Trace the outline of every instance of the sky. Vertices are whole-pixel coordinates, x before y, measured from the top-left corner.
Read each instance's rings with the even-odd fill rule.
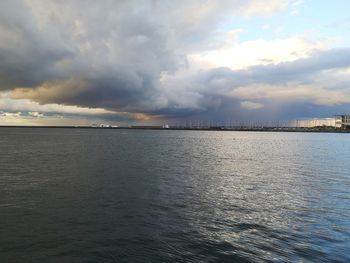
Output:
[[[1,0],[0,5],[0,125],[90,125],[94,123],[104,123],[118,125],[170,124],[191,121],[204,121],[225,122],[235,120],[259,120],[266,121],[332,117],[336,114],[350,113],[350,27],[349,2],[345,0],[322,1],[318,0],[161,0],[103,0],[99,1],[87,0],[57,1],[51,0]]]

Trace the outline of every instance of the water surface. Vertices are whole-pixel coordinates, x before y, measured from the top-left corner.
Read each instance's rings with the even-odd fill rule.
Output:
[[[346,134],[197,131],[164,131],[130,130],[17,128],[0,128],[0,262],[278,262],[350,262],[350,135]]]

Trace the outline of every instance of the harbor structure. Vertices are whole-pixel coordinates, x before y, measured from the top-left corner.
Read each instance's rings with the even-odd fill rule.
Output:
[[[312,119],[307,119],[297,120],[293,121],[291,125],[292,127],[303,128],[309,128],[326,126],[331,127],[336,127],[336,119],[334,118],[314,118]]]
[[[346,130],[350,130],[350,115],[336,115],[335,119],[336,121],[335,120],[336,124],[336,127],[339,128]]]

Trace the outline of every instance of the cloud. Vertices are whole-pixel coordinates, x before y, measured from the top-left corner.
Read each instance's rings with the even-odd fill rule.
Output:
[[[0,90],[4,90],[11,89],[17,86],[34,86],[51,77],[59,78],[61,73],[57,66],[58,62],[73,56],[72,51],[69,46],[66,45],[64,41],[56,36],[52,30],[45,29],[39,30],[34,18],[28,10],[28,7],[21,1],[5,1],[0,2]]]
[[[8,96],[9,95],[5,96],[4,95],[0,97],[0,109],[13,112],[29,112],[34,111],[32,112],[51,113],[57,113],[79,115],[101,115],[116,114],[115,112],[106,110],[101,108],[87,108],[75,106],[71,106],[55,104],[47,104],[41,105],[37,102],[27,99],[12,99]]]
[[[28,112],[28,115],[33,117],[36,118],[40,118],[44,117],[44,114],[39,112]]]
[[[212,111],[230,112],[229,108],[237,115],[244,116],[242,109],[252,108],[264,105],[265,110],[256,112],[256,116],[270,116],[269,110],[278,111],[283,118],[291,118],[291,106],[299,105],[300,109],[304,107],[323,107],[348,106],[350,102],[349,98],[350,90],[349,81],[350,57],[350,49],[330,49],[311,53],[308,57],[302,58],[292,61],[273,64],[259,65],[237,70],[233,70],[229,68],[218,68],[200,71],[195,74],[184,75],[170,78],[166,81],[169,85],[168,90],[178,94],[177,100],[173,99],[169,101],[186,107],[190,110],[196,109],[207,114]],[[191,101],[192,103],[181,104],[182,93],[186,94],[187,101]],[[247,103],[241,101],[258,103],[258,105]],[[170,94],[169,98],[176,97]]]
[[[86,80],[72,79],[62,81],[46,82],[41,86],[34,89],[23,88],[12,91],[11,98],[16,99],[24,98],[37,101],[43,104],[54,103],[69,105],[78,105],[82,107],[101,107],[113,112],[121,111],[128,112],[130,117],[134,113],[144,113],[148,115],[175,117],[194,115],[222,108],[229,98],[238,100],[232,100],[231,104],[239,104],[240,108],[249,110],[261,108],[268,99],[270,104],[279,103],[308,103],[312,105],[332,106],[350,103],[346,87],[336,90],[331,90],[333,83],[316,83],[314,79],[329,78],[334,75],[345,74],[343,79],[347,79],[346,71],[349,66],[350,49],[335,49],[315,52],[307,57],[288,62],[273,64],[259,65],[237,70],[226,68],[219,68],[202,71],[186,75],[183,80],[177,75],[172,78],[164,78],[162,84],[158,83],[158,91],[155,86],[146,82],[149,86],[145,86],[144,80],[138,76],[131,77],[124,73],[122,79],[115,78],[109,79],[107,77],[95,80],[91,79]]]
[[[66,118],[83,118],[86,120],[83,124],[92,124],[87,122],[90,118],[91,121],[100,118],[111,121],[120,121],[124,122],[130,120],[137,120],[139,121],[151,119],[151,116],[143,113],[134,113],[118,111],[111,111],[101,108],[93,108],[70,105],[66,105],[51,103],[40,104],[32,100],[26,99],[15,99],[11,98],[11,93],[0,96],[0,108],[3,113],[3,116],[13,116],[17,113],[16,117],[25,116],[28,118],[44,118],[58,116]],[[161,120],[161,116],[152,116],[153,119]]]
[[[304,0],[295,0],[293,1],[292,1],[291,5],[294,7],[296,7],[304,4]]]
[[[297,37],[292,37],[284,39],[280,39],[266,40],[262,39],[240,42],[238,40],[233,40],[220,47],[216,47],[212,50],[199,53],[194,53],[189,55],[189,59],[193,67],[203,68],[228,67],[232,69],[242,69],[256,65],[262,65],[275,64],[283,62],[287,62],[296,60],[310,56],[315,50],[325,50],[330,45],[330,41],[318,40],[320,41],[313,41],[302,36]],[[240,34],[239,30],[236,34]]]
[[[307,102],[318,105],[323,106],[332,106],[337,105],[346,104],[350,103],[350,90],[330,90],[325,88],[314,86],[294,84],[290,84],[281,86],[265,85],[255,85],[237,88],[232,91],[231,95],[236,98],[243,99],[266,100],[282,102]]]
[[[303,4],[304,6],[304,1],[302,0],[295,0],[297,1],[292,1],[290,4],[290,5],[292,8],[291,12],[290,10],[290,15],[292,16],[296,16],[300,15],[300,8],[301,8]]]
[[[77,1],[66,3],[55,1],[11,1],[1,1],[1,46],[0,55],[2,62],[0,68],[0,89],[9,90],[20,87],[24,89],[36,89],[37,96],[32,98],[43,103],[64,103],[95,107],[117,108],[119,110],[129,109],[133,111],[146,110],[163,106],[164,102],[162,95],[158,95],[160,74],[178,69],[186,60],[185,52],[192,44],[197,46],[197,41],[205,38],[213,32],[222,19],[234,15],[267,14],[284,7],[286,3],[282,1],[270,0],[267,6],[264,1],[210,1],[204,4],[199,0],[170,2],[146,1],[141,3],[137,1],[105,1],[101,4],[93,1]],[[84,13],[80,12],[84,5]],[[76,84],[73,88],[73,78]],[[191,38],[195,35],[196,39]]]
[[[241,41],[240,36],[246,32],[244,28],[234,28],[234,19],[270,15],[290,7],[300,5],[301,1],[261,0],[229,0],[204,2],[199,0],[161,1],[148,0],[144,1],[86,1],[80,0],[67,2],[40,0],[5,0],[0,2],[0,91],[8,95],[0,100],[0,109],[12,112],[18,111],[31,113],[47,113],[69,115],[94,116],[137,119],[186,118],[205,115],[225,118],[225,114],[245,115],[244,110],[262,114],[282,103],[299,103],[322,106],[342,105],[348,103],[346,86],[347,76],[343,72],[341,84],[335,76],[350,67],[350,49],[331,49],[331,42],[324,39],[314,39],[300,35],[277,39],[256,39]],[[316,79],[327,80],[321,85]],[[252,90],[264,95],[257,96]]]
[[[291,16],[296,16],[300,14],[300,11],[298,10],[292,10],[290,13]]]
[[[263,104],[249,101],[244,101],[240,102],[241,109],[242,108],[250,110],[254,110],[259,109],[264,107],[264,105]]]

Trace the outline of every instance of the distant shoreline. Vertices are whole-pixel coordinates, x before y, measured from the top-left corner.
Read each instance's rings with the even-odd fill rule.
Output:
[[[85,129],[108,130],[119,130],[123,129],[128,130],[177,130],[200,131],[236,131],[259,132],[297,132],[320,133],[350,133],[350,130],[335,129],[329,128],[303,128],[281,127],[260,127],[254,128],[246,127],[248,128],[242,127],[231,128],[221,127],[171,127],[167,128],[157,127],[102,127],[80,126],[26,126],[4,125],[0,125],[0,129],[3,128],[38,128],[61,129]]]

